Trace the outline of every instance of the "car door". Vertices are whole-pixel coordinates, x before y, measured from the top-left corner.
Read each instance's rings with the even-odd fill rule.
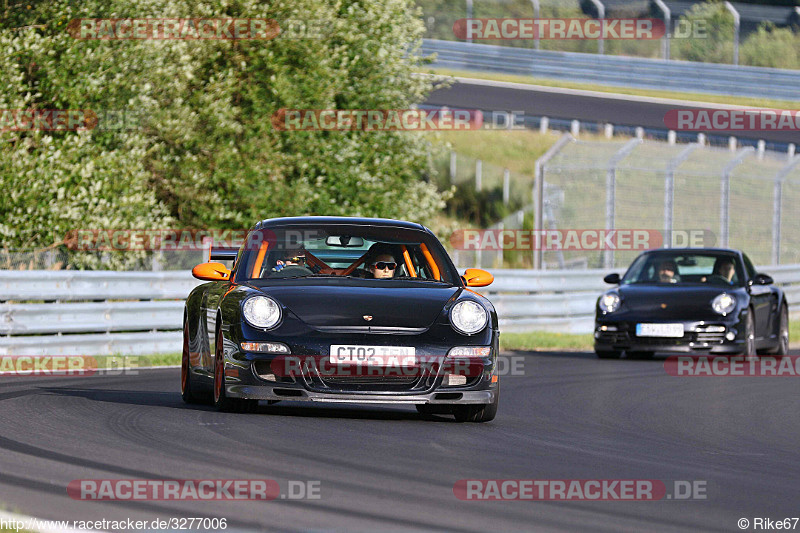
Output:
[[[205,360],[203,365],[208,374],[213,376],[213,358],[215,355],[215,338],[217,315],[221,298],[226,291],[229,285],[229,281],[222,281],[218,282],[214,282],[205,294],[203,304],[203,311],[205,318],[209,350],[210,357]]]
[[[742,254],[748,278],[748,288],[751,300],[751,304],[754,310],[755,326],[755,333],[756,339],[762,339],[769,336],[771,323],[770,317],[772,310],[774,298],[772,288],[766,285],[751,284],[756,274],[756,271],[752,263],[746,254]]]

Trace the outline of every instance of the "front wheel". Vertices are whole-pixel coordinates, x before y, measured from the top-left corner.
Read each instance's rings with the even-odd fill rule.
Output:
[[[258,404],[258,400],[251,400],[235,398],[229,398],[226,393],[225,386],[225,373],[224,356],[222,336],[218,330],[217,334],[214,367],[213,394],[213,402],[217,410],[224,412],[254,412]]]
[[[184,402],[188,404],[195,404],[202,403],[203,399],[197,390],[192,378],[190,355],[189,340],[188,321],[184,320],[183,335],[183,346],[181,364],[181,395]]]
[[[495,392],[494,401],[488,404],[464,405],[457,405],[452,407],[452,413],[458,422],[474,422],[481,423],[490,421],[494,419],[498,410],[499,398],[499,386]]]
[[[789,323],[788,308],[784,305],[783,305],[780,312],[778,336],[778,345],[772,350],[768,352],[771,355],[784,356],[788,354],[789,346]]]
[[[750,308],[745,319],[744,329],[745,333],[745,340],[744,355],[749,357],[756,356],[755,341],[755,329],[753,315],[753,309]]]

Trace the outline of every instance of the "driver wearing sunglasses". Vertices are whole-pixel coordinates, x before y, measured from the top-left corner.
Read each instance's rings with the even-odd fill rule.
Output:
[[[373,262],[368,265],[370,271],[375,279],[386,279],[394,277],[397,267],[397,263],[392,255],[387,253],[383,253],[376,256]]]

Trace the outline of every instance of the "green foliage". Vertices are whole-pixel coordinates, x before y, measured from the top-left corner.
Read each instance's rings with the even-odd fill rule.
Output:
[[[271,116],[281,108],[404,109],[424,100],[432,81],[411,75],[424,62],[416,48],[424,26],[407,0],[284,0],[267,4],[254,0],[144,0],[134,3],[121,0],[50,0],[24,9],[18,1],[0,14],[0,109],[81,109],[133,111],[140,119],[131,129],[72,132],[0,132],[0,186],[6,193],[0,201],[0,247],[15,248],[50,245],[56,236],[74,228],[248,227],[262,218],[308,214],[382,216],[428,221],[445,205],[437,190],[425,178],[433,172],[424,135],[407,132],[283,132],[272,129]],[[124,18],[227,17],[276,19],[279,24],[302,20],[325,30],[325,35],[300,38],[284,35],[270,41],[174,40],[76,40],[64,31],[69,20],[78,18]]]
[[[748,65],[790,69],[800,69],[800,35],[788,28],[776,28],[773,24],[765,23],[745,40],[740,49],[740,63]]]
[[[672,57],[676,59],[715,63],[731,63],[733,58],[734,18],[732,14],[727,11],[720,0],[709,0],[708,2],[694,5],[681,19],[691,28],[704,28],[706,35],[681,38],[673,38],[672,43]]]

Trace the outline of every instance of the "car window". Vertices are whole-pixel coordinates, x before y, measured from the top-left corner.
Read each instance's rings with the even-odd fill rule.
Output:
[[[742,254],[743,258],[747,271],[748,276],[749,280],[754,278],[756,274],[756,270],[749,258],[746,254]]]
[[[457,285],[458,275],[446,253],[437,239],[427,232],[402,228],[351,225],[345,226],[323,226],[293,227],[289,229],[273,228],[252,232],[238,261],[237,281],[297,278],[328,277],[358,278],[369,279],[374,277],[370,267],[377,262],[378,267],[391,273],[386,280],[439,281]],[[258,236],[258,232],[263,233],[263,238]]]
[[[627,271],[622,281],[623,284],[643,283],[676,284],[697,283],[741,286],[744,274],[741,263],[737,259],[735,255],[729,252],[700,252],[696,253],[676,252],[659,252],[644,254],[638,257]]]

